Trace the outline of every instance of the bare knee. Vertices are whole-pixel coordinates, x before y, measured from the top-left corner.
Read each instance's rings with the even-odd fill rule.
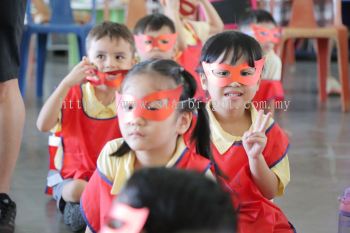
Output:
[[[62,197],[65,201],[74,202],[80,202],[80,199],[85,187],[87,184],[88,183],[84,180],[77,179],[70,182],[66,185],[63,188],[62,193]]]

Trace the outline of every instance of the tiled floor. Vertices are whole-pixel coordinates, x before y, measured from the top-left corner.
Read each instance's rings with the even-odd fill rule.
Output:
[[[289,108],[285,112],[281,111],[276,115],[276,120],[290,133],[291,145],[289,155],[292,179],[283,197],[275,200],[280,205],[300,233],[324,233],[337,232],[338,197],[345,187],[350,186],[350,114],[343,114],[340,109],[339,97],[330,98],[326,106],[319,105],[317,101],[316,74],[316,62],[301,62],[296,65],[295,73],[289,70],[284,79],[287,95],[287,100],[291,101]],[[47,135],[37,131],[35,124],[36,118],[43,102],[34,97],[33,85],[29,83],[25,100],[27,114],[24,138],[21,150],[21,154],[14,177],[12,194],[18,205],[17,233],[65,233],[69,231],[62,222],[61,216],[57,212],[53,201],[43,193],[44,189],[47,165]],[[46,71],[45,96],[49,95],[53,88],[67,72],[67,58],[49,56]],[[336,65],[334,64],[332,69],[336,75]],[[33,78],[29,78],[29,82],[33,83]]]

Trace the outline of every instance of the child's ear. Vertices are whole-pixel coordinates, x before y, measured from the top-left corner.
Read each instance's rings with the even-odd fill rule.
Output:
[[[177,128],[176,132],[180,135],[183,135],[190,127],[192,120],[192,112],[182,112],[178,118],[176,124],[177,124]]]
[[[200,73],[200,80],[202,87],[203,90],[207,91],[208,90],[207,85],[208,87],[207,83],[207,79],[205,75],[206,74]]]

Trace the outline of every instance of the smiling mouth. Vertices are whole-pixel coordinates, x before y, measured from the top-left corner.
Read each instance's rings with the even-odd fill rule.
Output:
[[[224,96],[227,97],[240,97],[244,94],[243,93],[233,92],[227,92],[229,93],[225,93]]]

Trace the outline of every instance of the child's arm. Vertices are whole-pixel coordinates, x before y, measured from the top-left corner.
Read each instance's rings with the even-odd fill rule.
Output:
[[[209,1],[210,0],[199,0],[202,5],[203,6],[206,19],[209,25],[209,35],[213,35],[222,32],[224,29],[224,24],[221,18],[218,14],[216,10],[213,6]]]
[[[71,87],[82,82],[87,75],[87,72],[95,67],[88,62],[87,58],[83,58],[83,60],[79,64],[75,66],[71,72],[67,75],[55,90],[45,103],[40,112],[36,123],[37,127],[40,131],[47,132],[55,126],[58,121],[59,112],[60,112],[64,99],[68,92]]]
[[[167,16],[174,22],[175,28],[177,35],[177,41],[179,50],[181,51],[185,50],[187,46],[186,39],[186,34],[185,27],[180,17],[180,12],[179,14],[180,8],[180,0],[161,0],[160,2],[164,9],[164,14]]]
[[[268,199],[273,199],[277,195],[278,191],[278,179],[274,172],[270,170],[270,169],[266,162],[262,153],[265,147],[267,142],[267,138],[264,132],[266,131],[271,114],[263,115],[263,111],[261,109],[257,118],[253,126],[249,131],[245,132],[242,139],[244,148],[248,156],[249,165],[252,177],[254,181],[264,196]]]
[[[92,233],[92,232],[87,226],[85,232],[86,233]]]

